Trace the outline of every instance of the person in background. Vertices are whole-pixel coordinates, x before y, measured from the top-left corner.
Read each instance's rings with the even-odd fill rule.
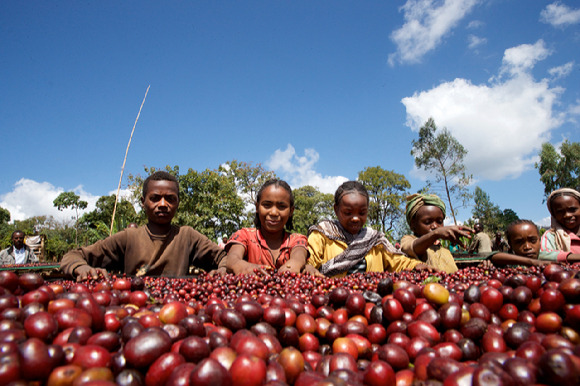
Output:
[[[495,251],[487,257],[488,261],[497,266],[513,265],[536,266],[543,266],[556,261],[556,257],[540,250],[540,235],[537,227],[531,220],[516,220],[507,227],[505,235],[508,243],[508,252]]]
[[[259,271],[266,274],[265,268],[269,268],[281,272],[286,271],[300,273],[305,266],[308,256],[306,247],[307,241],[304,235],[289,232],[293,229],[292,219],[294,208],[294,197],[290,187],[284,180],[272,179],[264,182],[257,195],[256,210],[254,222],[255,228],[244,228],[234,233],[230,238],[225,247],[228,254],[227,269],[235,274],[253,274]]]
[[[492,253],[492,245],[490,237],[484,232],[483,233],[484,228],[481,223],[474,224],[474,229],[475,233],[472,238],[472,241],[469,247],[468,251],[469,253],[482,255]]]
[[[0,251],[0,265],[29,264],[34,263],[38,263],[38,259],[32,250],[24,243],[25,235],[23,231],[19,230],[15,230],[11,236],[12,246]]]
[[[552,258],[560,262],[569,261],[580,261],[580,192],[569,188],[561,188],[551,193],[547,201],[547,206],[551,216],[551,228],[544,233],[541,238],[541,251],[550,253]]]
[[[77,281],[85,279],[89,276],[96,277],[101,273],[108,278],[107,270],[120,271],[130,275],[173,276],[183,276],[188,274],[190,265],[198,267],[207,271],[216,270],[220,273],[225,273],[226,253],[208,238],[190,227],[173,225],[172,221],[179,206],[179,184],[174,176],[164,171],[158,171],[149,176],[144,182],[141,201],[148,220],[146,225],[136,228],[128,228],[92,245],[70,251],[63,257],[60,268],[66,274],[76,277]]]
[[[227,244],[228,239],[227,235],[223,235],[218,241],[218,247],[224,249],[226,244]]]
[[[499,232],[496,232],[494,240],[492,246],[492,251],[495,251],[504,252],[508,250],[509,246],[508,244],[502,236],[501,232],[497,231]]]
[[[359,181],[349,181],[342,184],[335,193],[334,200],[334,210],[338,220],[326,220],[309,228],[308,245],[310,255],[307,272],[314,273],[319,272],[328,277],[342,277],[348,274],[367,272],[399,272],[405,270],[429,268],[418,260],[409,258],[391,244],[383,233],[364,226],[368,216],[369,196],[367,191]]]
[[[448,240],[453,244],[461,244],[460,237],[471,237],[473,230],[465,226],[444,226],[444,221],[446,214],[445,204],[438,196],[430,194],[421,194],[417,193],[407,197],[406,219],[414,235],[405,235],[401,240],[401,248],[404,253],[425,263],[429,266],[452,274],[458,270],[450,250],[441,245],[441,239]]]

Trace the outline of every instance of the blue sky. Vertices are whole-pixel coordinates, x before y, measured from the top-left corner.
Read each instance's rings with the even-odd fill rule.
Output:
[[[264,164],[296,188],[308,184],[332,193],[343,180],[356,178],[359,171],[374,165],[406,175],[415,191],[424,186],[425,175],[415,170],[410,150],[418,128],[431,116],[439,127],[447,127],[469,151],[466,164],[475,181],[501,209],[511,208],[521,217],[545,224],[547,216],[537,170],[533,167],[542,143],[548,141],[557,146],[565,139],[580,142],[580,6],[573,1],[466,0],[413,0],[405,1],[121,1],[25,1],[0,1],[0,127],[4,139],[1,153],[0,204],[16,219],[45,214],[69,218],[71,213],[59,213],[51,202],[62,191],[74,190],[93,205],[97,198],[116,190],[129,136],[146,89],[151,86],[135,131],[125,169],[124,188],[127,174],[143,174],[143,166],[179,165],[183,169],[214,169],[229,159]],[[471,207],[460,208],[459,220],[471,217]]]

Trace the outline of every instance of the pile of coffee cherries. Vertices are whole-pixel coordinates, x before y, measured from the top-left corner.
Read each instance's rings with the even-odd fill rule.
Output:
[[[267,272],[240,276],[200,274],[185,278],[115,276],[94,278],[79,283],[66,280],[46,281],[37,273],[0,272],[0,385],[103,385],[411,385],[415,383],[438,385],[510,385],[539,384],[580,385],[580,277],[577,266],[552,264],[543,268],[527,267],[492,269],[469,267],[452,274],[417,272],[356,274],[337,279],[300,274]]]

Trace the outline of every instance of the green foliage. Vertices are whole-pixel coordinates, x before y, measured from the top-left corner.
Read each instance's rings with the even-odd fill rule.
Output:
[[[75,243],[78,247],[78,233],[79,213],[79,209],[83,209],[87,208],[88,204],[87,202],[80,199],[81,197],[70,191],[61,193],[53,202],[53,204],[58,210],[62,211],[68,208],[75,210],[75,218],[74,216],[75,224]]]
[[[474,219],[478,219],[484,226],[486,232],[492,234],[498,231],[504,232],[510,223],[518,219],[517,214],[511,209],[501,210],[498,205],[494,204],[491,200],[488,194],[479,187],[476,187],[474,193],[474,200],[475,204],[472,211],[472,215]]]
[[[262,185],[269,179],[277,178],[274,172],[266,170],[259,162],[255,167],[251,163],[241,162],[233,160],[225,163],[218,168],[218,172],[229,178],[235,186],[239,196],[241,197],[244,203],[244,211],[240,223],[242,227],[249,227],[253,226],[253,222],[255,215],[255,204],[257,199],[257,195]]]
[[[506,230],[508,225],[515,221],[519,219],[519,217],[516,212],[511,209],[507,208],[509,209],[504,209],[502,213],[502,220],[503,228],[500,230]]]
[[[467,151],[451,133],[445,128],[438,132],[434,120],[430,117],[423,127],[420,128],[418,140],[413,140],[411,154],[415,159],[415,165],[419,168],[431,173],[435,177],[434,181],[428,181],[429,186],[435,184],[441,187],[449,205],[449,212],[453,216],[455,224],[457,224],[456,216],[457,210],[457,206],[453,204],[457,199],[464,204],[469,200],[470,196],[468,188],[473,176],[467,174],[464,162]]]
[[[334,199],[332,194],[321,193],[317,188],[310,186],[304,186],[293,190],[295,201],[295,210],[293,216],[294,231],[306,235],[310,226],[316,224],[325,219],[330,219],[334,217],[333,203]]]
[[[11,215],[9,211],[7,209],[0,207],[0,224],[4,224],[9,222],[11,217]]]
[[[379,166],[366,168],[358,174],[358,180],[365,186],[369,193],[370,204],[367,220],[370,226],[384,233],[391,231],[399,219],[403,216],[404,210],[403,206],[410,184],[404,176],[393,171],[385,170]]]
[[[116,197],[115,195],[110,195],[108,196],[101,196],[96,203],[96,209],[90,212],[86,213],[80,218],[79,222],[81,226],[87,229],[95,229],[102,226],[104,224],[106,228],[106,233],[105,237],[109,235],[109,231],[115,203]],[[131,202],[125,199],[121,199],[117,204],[115,219],[113,226],[113,233],[115,233],[126,228],[129,223],[138,221],[138,216]]]
[[[231,179],[216,171],[206,170],[200,173],[190,168],[187,174],[179,176],[181,195],[180,208],[177,213],[176,220],[180,225],[189,225],[214,240],[223,234],[230,234],[239,229],[243,213],[244,203],[237,193],[235,185]]]
[[[565,187],[573,188],[578,190],[580,187],[580,143],[566,140],[562,144],[558,152],[551,143],[544,143],[540,152],[540,162],[535,164],[540,175],[540,179],[545,188],[544,193],[546,197],[553,191]]]

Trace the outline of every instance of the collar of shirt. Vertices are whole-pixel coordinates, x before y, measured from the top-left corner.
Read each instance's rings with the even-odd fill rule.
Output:
[[[270,249],[265,239],[262,234],[260,229],[257,229],[256,236],[257,239],[261,247],[265,249],[270,250]],[[284,238],[280,247],[280,251],[281,251],[288,248],[289,233],[285,231],[284,232]]]

